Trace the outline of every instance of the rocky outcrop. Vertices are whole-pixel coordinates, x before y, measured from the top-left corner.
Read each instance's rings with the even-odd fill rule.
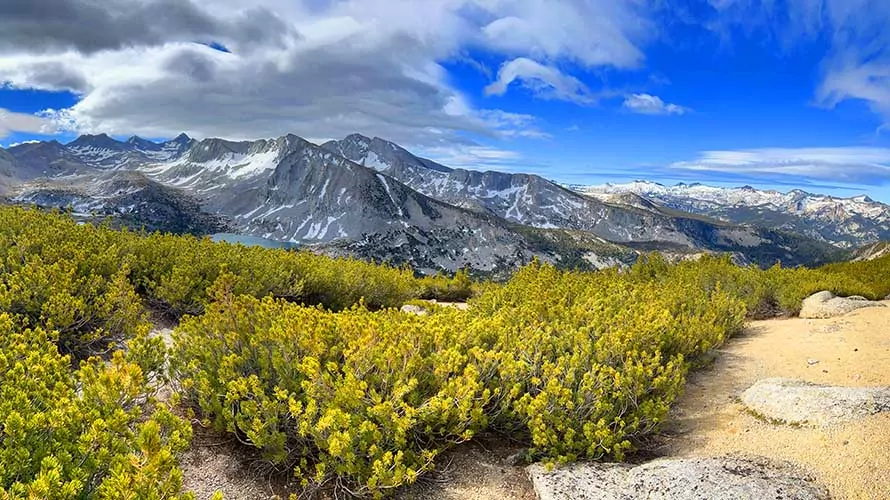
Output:
[[[804,425],[819,426],[835,424],[890,410],[890,387],[861,388],[825,386],[794,379],[771,378],[758,381],[741,395],[741,399],[746,408],[755,414],[771,421],[795,425]]]
[[[828,498],[827,491],[815,483],[811,476],[790,464],[775,462],[762,458],[721,457],[710,458],[660,459],[641,465],[588,463],[575,465],[551,471],[538,464],[530,466],[528,470],[539,500],[628,500],[641,498],[681,500],[779,498],[789,500],[811,500]]]
[[[846,314],[857,309],[868,307],[883,306],[881,303],[870,301],[862,297],[857,296],[845,297],[837,297],[829,291],[821,291],[806,298],[803,302],[799,316],[802,318],[829,318]]]

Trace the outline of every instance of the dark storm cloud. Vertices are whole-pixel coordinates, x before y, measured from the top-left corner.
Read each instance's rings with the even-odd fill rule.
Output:
[[[278,45],[288,36],[295,36],[293,30],[277,16],[265,9],[254,8],[243,11],[231,17],[216,17],[200,8],[190,0],[3,0],[0,4],[0,51],[41,51],[72,49],[87,53],[133,46],[150,46],[172,41],[213,41],[222,40],[245,46],[255,44]]]

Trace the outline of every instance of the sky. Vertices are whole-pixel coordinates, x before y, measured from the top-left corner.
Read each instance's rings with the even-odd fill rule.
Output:
[[[258,139],[293,133],[316,142],[357,133],[388,139],[449,166],[535,173],[562,183],[593,184],[643,179],[669,184],[679,182],[805,190],[849,196],[862,193],[890,203],[890,0],[342,0],[13,0],[0,2],[0,146],[35,140],[69,141],[81,133],[105,133],[117,137],[171,138],[183,131],[196,138]]]

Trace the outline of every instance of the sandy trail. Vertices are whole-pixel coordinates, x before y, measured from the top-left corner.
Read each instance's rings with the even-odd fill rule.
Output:
[[[718,353],[713,366],[691,374],[684,394],[674,406],[662,435],[656,441],[655,454],[669,456],[714,456],[728,454],[759,455],[794,462],[812,471],[829,490],[834,499],[890,499],[890,414],[880,414],[846,424],[823,428],[802,428],[766,423],[748,414],[738,400],[739,395],[758,379],[773,377],[795,378],[817,383],[844,386],[890,386],[890,306],[859,310],[841,317],[821,320],[789,319],[752,322],[743,334],[731,339]]]

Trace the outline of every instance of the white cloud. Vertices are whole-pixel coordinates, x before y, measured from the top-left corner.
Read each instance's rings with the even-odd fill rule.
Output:
[[[0,109],[0,138],[5,137],[15,132],[21,132],[33,134],[49,135],[56,132],[56,126],[53,121],[43,117],[29,114],[17,113],[1,108]]]
[[[490,95],[503,95],[514,81],[518,81],[539,97],[571,101],[583,104],[593,103],[595,99],[589,88],[576,78],[562,73],[559,69],[541,64],[528,58],[518,58],[505,63],[499,70],[497,80],[485,88],[485,94]]]
[[[492,147],[473,144],[450,144],[433,147],[424,148],[419,151],[423,156],[453,168],[460,168],[473,170],[526,171],[524,158],[519,152]]]
[[[36,140],[27,140],[29,141],[14,142],[9,144],[5,146],[4,147],[8,149],[11,148],[22,145],[29,144],[37,144],[41,142],[42,141]]]
[[[773,180],[782,179],[800,184],[807,180],[817,180],[826,182],[868,185],[881,185],[890,183],[890,148],[856,147],[837,147],[835,148],[772,148],[732,151],[703,151],[696,160],[679,162],[669,165],[671,169],[677,170],[757,176]]]
[[[492,89],[504,92],[511,82],[518,80],[542,97],[587,102],[593,99],[581,81],[556,69],[558,64],[591,69],[606,66],[629,69],[640,65],[644,57],[638,47],[652,33],[640,0],[296,0],[219,0],[212,5],[191,0],[109,0],[100,10],[92,0],[36,0],[0,3],[0,80],[18,88],[73,91],[83,98],[76,105],[53,115],[61,124],[75,131],[170,136],[184,130],[192,135],[249,138],[273,136],[291,132],[310,137],[340,137],[353,132],[385,137],[410,145],[459,142],[466,133],[496,137],[545,137],[533,122],[516,123],[466,104],[470,100],[454,87],[442,63],[460,59],[466,50],[481,50],[512,62],[505,65]],[[220,42],[232,51],[226,54],[193,42]]]
[[[650,24],[638,9],[644,3],[633,1],[599,0],[574,0],[564,1],[542,0],[495,0],[478,3],[487,6],[498,15],[483,28],[483,38],[486,45],[509,54],[527,56],[544,61],[562,59],[569,60],[588,67],[611,66],[622,68],[636,68],[645,59],[636,42],[645,40],[652,32]]]
[[[624,108],[634,113],[652,115],[681,115],[692,111],[688,108],[670,103],[666,103],[659,97],[648,94],[633,94],[625,97],[623,104]]]

